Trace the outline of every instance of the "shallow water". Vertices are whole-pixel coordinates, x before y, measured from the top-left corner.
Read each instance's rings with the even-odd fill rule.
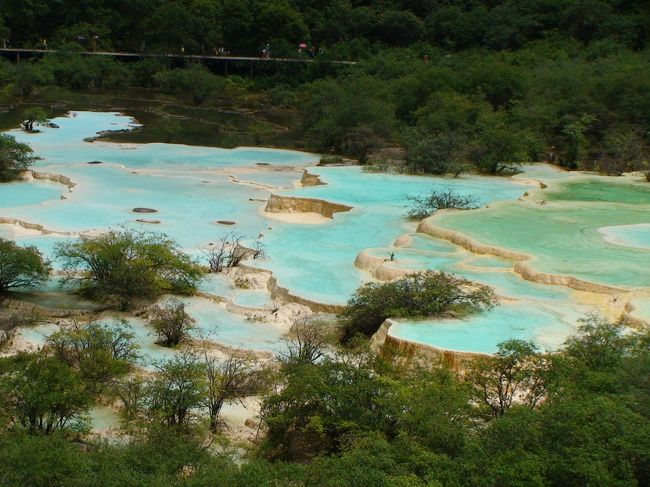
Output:
[[[530,254],[534,266],[546,272],[571,275],[596,282],[622,286],[650,286],[650,274],[646,270],[649,254],[643,249],[648,241],[648,191],[640,184],[602,178],[579,181],[548,165],[533,165],[514,179],[469,176],[458,179],[367,173],[358,167],[315,167],[317,155],[272,149],[242,148],[232,150],[165,144],[119,144],[82,141],[102,130],[126,130],[136,124],[130,117],[114,113],[78,112],[76,117],[56,118],[59,129],[44,128],[39,134],[11,131],[19,140],[29,142],[41,159],[34,165],[36,170],[67,175],[78,185],[70,192],[60,184],[39,181],[0,185],[0,215],[40,224],[59,232],[102,230],[122,226],[167,233],[187,252],[201,259],[205,250],[233,231],[247,242],[260,235],[268,257],[252,264],[272,271],[280,284],[295,294],[318,302],[342,304],[370,276],[352,264],[362,250],[387,261],[393,252],[395,260],[386,265],[404,270],[439,269],[493,286],[499,295],[510,300],[508,305],[459,323],[440,323],[431,334],[430,326],[401,324],[390,333],[437,346],[476,351],[495,351],[496,343],[512,336],[532,339],[545,346],[555,346],[574,329],[576,317],[586,309],[576,305],[568,289],[531,283],[513,273],[514,262],[473,254],[448,242],[413,233],[417,224],[404,218],[409,196],[444,187],[479,198],[480,204],[492,207],[478,211],[449,213],[436,219],[441,225],[462,232],[479,241]],[[193,297],[187,301],[189,311],[197,320],[197,331],[229,346],[275,351],[284,331],[275,325],[251,322],[206,299]],[[270,218],[261,211],[271,193],[324,199],[354,207],[322,224],[290,224]],[[267,291],[241,291],[223,276],[210,275],[200,284],[201,291],[233,300],[235,304],[253,308],[273,305]],[[35,245],[52,258],[55,244],[73,238],[56,235],[45,236],[0,224],[0,235],[15,239],[24,245]],[[547,205],[514,201],[532,187],[521,183],[534,178],[561,183],[535,197],[549,199]],[[156,346],[146,323],[134,320],[134,329],[150,360],[174,353]],[[296,189],[304,168],[320,176],[326,185]],[[411,234],[409,244],[393,247],[397,236]],[[157,213],[139,214],[131,211],[138,206],[156,209]],[[40,299],[46,303],[51,290],[43,289]],[[218,219],[236,222],[231,226],[219,224]],[[525,316],[526,307],[532,309],[530,319]],[[155,225],[137,220],[158,220]]]
[[[650,287],[650,273],[647,269],[647,264],[650,260],[650,249],[635,249],[613,244],[605,240],[599,230],[614,225],[633,225],[650,223],[650,208],[645,205],[633,205],[559,202],[545,205],[537,205],[533,203],[503,204],[493,209],[444,215],[435,220],[438,225],[470,236],[480,243],[504,248],[532,256],[531,264],[539,271],[554,274],[571,275],[593,283],[627,287]]]
[[[499,306],[493,310],[477,314],[466,319],[451,319],[412,321],[400,320],[391,326],[388,334],[404,339],[427,344],[434,344],[438,347],[458,351],[492,353],[496,351],[499,343],[503,342],[505,337],[530,341],[534,341],[541,348],[554,349],[561,345],[567,335],[571,334],[575,329],[572,323],[550,308],[525,304]]]
[[[67,192],[67,188],[61,184],[48,181],[31,181],[27,182],[23,182],[1,183],[0,198],[0,207],[5,208],[36,205],[49,201],[60,199],[61,195]]]

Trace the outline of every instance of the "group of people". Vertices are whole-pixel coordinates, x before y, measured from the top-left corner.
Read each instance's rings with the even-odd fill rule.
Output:
[[[214,47],[213,50],[215,56],[226,56],[230,55],[230,51],[226,49],[223,47],[218,47],[220,48]]]
[[[308,44],[302,43],[297,47],[299,47],[298,51],[298,55],[301,57],[306,53],[309,57],[313,59],[317,55],[319,55],[323,53],[323,49],[321,48],[316,49],[316,46],[312,45],[308,50],[307,45]]]

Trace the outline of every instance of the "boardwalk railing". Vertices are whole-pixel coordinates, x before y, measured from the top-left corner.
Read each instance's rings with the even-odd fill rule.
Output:
[[[277,63],[310,63],[315,60],[310,58],[258,57],[236,56],[194,55],[188,54],[143,53],[124,52],[104,51],[83,51],[78,54],[97,56],[105,56],[119,58],[156,58],[179,59],[203,61],[209,60],[220,61],[266,62]],[[4,48],[0,48],[0,54],[13,54],[19,61],[21,55],[34,56],[48,53],[57,52],[56,50],[36,49]],[[333,64],[350,65],[358,64],[354,61],[347,61],[333,60],[328,62]]]

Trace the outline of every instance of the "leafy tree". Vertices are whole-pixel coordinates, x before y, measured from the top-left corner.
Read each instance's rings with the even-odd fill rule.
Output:
[[[38,86],[45,86],[52,83],[54,79],[50,71],[41,63],[25,62],[15,67],[15,71],[13,87],[13,91],[15,95],[23,97],[30,96]]]
[[[62,325],[61,329],[48,337],[47,342],[58,359],[79,371],[80,376],[88,385],[89,389],[99,392],[105,386],[118,377],[123,376],[131,370],[133,362],[138,358],[138,346],[133,340],[135,336],[126,320],[117,320],[111,324],[102,324],[95,321],[85,325],[75,322],[68,325]]]
[[[227,402],[241,402],[245,397],[258,392],[261,386],[260,379],[260,371],[254,356],[249,356],[242,354],[228,353],[225,359],[216,358],[205,349],[201,361],[205,376],[205,391],[201,403],[204,408],[208,412],[210,429],[213,433],[217,432],[221,424],[221,412],[223,405]]]
[[[9,412],[14,418],[16,423],[25,428],[31,433],[50,434],[57,430],[67,429],[79,423],[81,417],[90,407],[91,399],[84,382],[76,371],[56,358],[37,353],[31,354],[21,353],[14,357],[4,359],[0,384]]]
[[[579,119],[567,123],[562,129],[562,134],[568,139],[568,149],[565,158],[566,164],[570,166],[576,167],[578,162],[581,161],[584,156],[588,142],[585,133],[589,127],[595,120],[593,116],[584,114]]]
[[[47,487],[69,485],[88,483],[93,475],[93,463],[92,458],[63,432],[54,432],[48,435],[31,435],[22,431],[12,431],[0,435],[0,449],[3,460],[0,464],[0,475],[6,485],[20,485],[38,487]]]
[[[0,18],[0,40],[5,40],[9,38],[11,32],[7,26],[6,25],[3,17],[1,15]]]
[[[92,237],[82,237],[79,241],[59,244],[55,251],[68,273],[68,279],[78,282],[82,294],[104,301],[114,302],[124,310],[139,300],[152,299],[166,292],[186,294],[193,292],[203,271],[191,258],[180,251],[175,242],[162,234],[140,233],[129,230],[112,230],[103,234]]]
[[[290,338],[284,339],[285,350],[277,354],[276,358],[283,367],[291,367],[296,365],[315,364],[325,356],[327,351],[327,335],[321,326],[317,323],[309,323],[308,322],[295,324],[292,328]]]
[[[390,45],[399,46],[408,45],[420,39],[424,30],[423,21],[409,11],[387,10],[382,13],[379,17],[376,29],[376,35],[382,41]]]
[[[322,149],[343,152],[346,138],[358,139],[359,135],[355,135],[355,130],[363,130],[363,137],[370,137],[374,139],[380,139],[388,134],[393,123],[391,111],[386,105],[384,100],[380,100],[382,88],[378,81],[369,77],[361,77],[338,82],[331,80],[324,80],[313,83],[309,88],[308,99],[305,122],[307,126],[307,132],[317,143]],[[348,139],[348,147],[353,147],[355,154],[365,154],[369,147],[364,147],[360,152],[357,145],[351,146]],[[373,141],[372,146],[378,145]]]
[[[193,64],[185,69],[176,69],[165,71],[161,71],[154,76],[156,83],[164,90],[190,95],[194,103],[198,105],[203,103],[214,93],[225,88],[226,83],[212,74],[205,68],[198,64]]]
[[[396,394],[396,387],[393,382],[376,376],[368,365],[326,359],[319,363],[293,367],[289,369],[283,386],[279,391],[268,396],[263,402],[261,415],[264,423],[269,428],[268,441],[275,457],[281,458],[304,459],[320,453],[340,451],[345,441],[366,431],[376,431],[393,432],[398,405],[391,402],[390,398]]]
[[[445,313],[465,313],[483,309],[491,309],[497,302],[494,293],[490,288],[447,273],[428,270],[423,272],[411,274],[398,280],[385,283],[368,283],[359,288],[349,300],[345,309],[339,316],[344,328],[344,341],[349,341],[355,334],[372,335],[387,318],[440,316]]]
[[[411,441],[439,454],[459,455],[467,445],[469,427],[472,415],[472,410],[468,390],[455,374],[443,366],[437,366],[432,369],[425,367],[414,367],[402,372],[396,372],[401,385],[400,396],[396,402],[403,405],[402,413],[399,418],[399,425],[403,435]]]
[[[50,264],[35,247],[22,247],[18,245],[13,241],[0,238],[0,294],[14,289],[21,288],[34,288],[44,283],[49,277],[51,270]]]
[[[4,134],[0,134],[0,182],[13,180],[23,171],[29,168],[35,161],[32,149],[26,144],[17,142],[13,136]]]
[[[501,417],[515,404],[523,405],[531,408],[537,406],[546,394],[545,372],[548,367],[548,360],[538,352],[536,347],[533,343],[520,340],[509,340],[499,345],[498,351],[494,356],[477,358],[471,363],[468,373],[468,380],[474,391],[474,401],[487,409],[488,415],[497,418]]]
[[[171,347],[176,346],[189,338],[189,333],[194,327],[195,320],[185,311],[185,303],[178,300],[170,300],[162,304],[158,305],[151,308],[150,324],[154,329],[158,337],[158,343],[164,346]]]
[[[206,397],[205,378],[203,368],[197,357],[187,353],[183,353],[163,362],[158,362],[154,364],[156,370],[154,374],[146,380],[144,388],[144,405],[147,417],[152,422],[168,426],[185,427],[189,426],[192,420],[192,411],[200,407],[202,400]]]
[[[43,108],[39,107],[33,107],[28,109],[23,112],[23,116],[24,120],[22,124],[24,129],[29,132],[34,131],[34,124],[45,124],[48,120],[47,114]]]

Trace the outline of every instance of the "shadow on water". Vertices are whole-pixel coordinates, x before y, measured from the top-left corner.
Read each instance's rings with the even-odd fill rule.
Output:
[[[27,108],[37,105],[44,107],[50,119],[61,116],[70,110],[81,111],[110,111],[127,112],[143,125],[141,129],[107,135],[103,140],[126,143],[151,143],[158,142],[231,148],[241,146],[258,146],[295,149],[305,149],[305,143],[301,138],[297,114],[288,109],[272,108],[252,96],[243,101],[225,98],[198,106],[183,98],[143,89],[131,89],[73,92],[54,88],[46,94],[30,97],[30,103],[7,101],[6,109],[0,108],[0,131],[18,127],[22,120],[22,114]],[[171,125],[160,122],[164,119],[174,121]]]

